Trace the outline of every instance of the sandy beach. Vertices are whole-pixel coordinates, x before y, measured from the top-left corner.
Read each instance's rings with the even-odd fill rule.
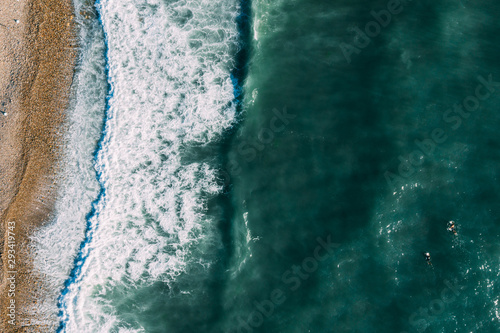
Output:
[[[1,3],[0,8],[0,143],[1,150],[0,165],[0,226],[1,230],[0,293],[0,332],[52,332],[58,323],[52,318],[43,318],[36,313],[36,304],[44,301],[44,294],[47,290],[42,278],[32,272],[32,258],[28,257],[29,235],[49,218],[53,208],[57,187],[57,171],[65,120],[65,111],[68,104],[76,56],[73,10],[70,0],[45,0],[41,1],[22,0]]]

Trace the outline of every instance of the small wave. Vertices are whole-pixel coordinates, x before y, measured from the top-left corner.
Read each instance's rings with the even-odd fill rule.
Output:
[[[190,260],[198,262],[203,268],[211,265],[207,258],[191,258],[193,247],[216,241],[214,221],[206,214],[208,198],[215,196],[222,190],[217,181],[217,171],[211,164],[204,160],[183,159],[191,147],[207,145],[220,139],[224,131],[234,123],[236,110],[231,72],[234,66],[234,56],[238,49],[238,33],[235,21],[238,14],[237,1],[181,1],[168,4],[158,1],[119,1],[109,0],[98,3],[108,46],[107,54],[111,87],[105,134],[96,161],[100,181],[104,189],[89,223],[94,233],[90,243],[84,243],[81,267],[71,282],[64,305],[66,332],[108,332],[116,329],[122,332],[143,332],[141,325],[122,322],[109,299],[117,288],[134,288],[159,282],[170,284],[184,271]],[[82,201],[79,209],[89,210],[90,200]],[[83,224],[80,218],[79,223],[80,240]],[[96,184],[95,180],[89,180],[86,184]]]
[[[107,89],[104,53],[105,47],[101,28],[96,19],[86,19],[82,14],[75,17],[79,32],[80,53],[73,84],[71,102],[68,111],[68,129],[65,136],[63,166],[59,179],[61,185],[55,207],[54,219],[34,233],[31,240],[31,247],[35,270],[43,277],[50,294],[48,299],[42,304],[38,303],[33,310],[37,317],[45,319],[44,324],[57,327],[59,321],[57,303],[65,281],[69,276],[83,238],[87,214],[92,201],[96,199],[99,189],[92,160],[96,144],[101,134],[105,100]],[[89,8],[82,3],[74,2],[76,13],[90,12]]]

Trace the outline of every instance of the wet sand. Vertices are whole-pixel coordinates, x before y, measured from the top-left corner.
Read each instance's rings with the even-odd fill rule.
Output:
[[[48,291],[43,278],[34,273],[29,252],[29,235],[39,226],[48,221],[52,212],[57,188],[57,173],[65,121],[65,111],[68,104],[76,57],[75,32],[73,21],[73,9],[70,0],[20,0],[0,3],[0,221],[0,249],[1,253],[0,268],[0,332],[54,332],[58,318],[44,318],[44,314],[37,311],[37,305],[42,304]]]

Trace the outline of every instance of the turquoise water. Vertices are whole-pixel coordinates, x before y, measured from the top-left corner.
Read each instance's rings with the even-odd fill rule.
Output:
[[[238,332],[496,332],[498,328],[499,235],[498,218],[498,131],[500,86],[472,112],[458,124],[457,114],[445,111],[475,94],[479,75],[500,82],[498,59],[498,24],[493,18],[500,8],[494,1],[478,4],[454,1],[412,1],[398,7],[403,9],[372,38],[369,45],[352,54],[348,63],[339,45],[343,43],[355,46],[353,27],[364,28],[373,18],[369,11],[387,9],[387,1],[259,1],[253,3],[256,31],[245,89],[245,120],[234,138],[229,158],[242,169],[236,170],[230,195],[235,210],[232,228],[234,254],[224,295],[224,328]],[[338,244],[324,261],[313,261],[318,236]],[[281,128],[271,131],[276,110],[290,114]],[[433,143],[421,153],[415,140],[426,143],[436,129],[439,143]],[[415,165],[399,172],[400,156],[406,161],[413,151]],[[458,237],[446,232],[446,223],[452,219],[458,224]],[[272,307],[269,302],[275,289],[283,291],[283,296]],[[426,265],[421,252],[431,252],[433,266]],[[449,291],[454,282],[460,286],[454,294]]]
[[[486,0],[479,4],[469,1],[324,1],[314,0],[231,2],[151,2],[127,7],[103,0],[102,18],[109,45],[110,81],[114,89],[110,104],[109,146],[104,148],[101,164],[106,192],[93,251],[78,290],[80,302],[69,314],[68,331],[137,332],[495,332],[500,330],[499,192],[500,125],[499,2]],[[455,236],[445,229],[452,219],[459,233]],[[427,264],[422,253],[430,251],[432,264]]]

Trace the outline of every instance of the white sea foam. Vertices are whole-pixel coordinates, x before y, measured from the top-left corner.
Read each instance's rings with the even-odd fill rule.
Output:
[[[116,316],[113,308],[105,299],[111,287],[172,281],[185,269],[191,248],[208,237],[213,223],[204,213],[206,209],[205,194],[217,194],[221,188],[216,184],[217,172],[206,163],[184,162],[181,157],[192,144],[203,145],[218,139],[224,130],[233,124],[235,117],[234,93],[230,73],[233,67],[238,35],[235,20],[238,13],[237,1],[230,0],[214,1],[138,1],[108,0],[100,3],[101,13],[108,44],[109,77],[112,83],[112,92],[105,139],[97,163],[106,193],[98,208],[94,221],[99,224],[90,247],[91,253],[82,270],[83,276],[71,285],[67,304],[67,332],[140,332],[141,328],[130,329]],[[80,205],[77,211],[90,211],[90,199],[83,200],[81,193],[72,198]],[[58,220],[68,219],[73,210],[58,212]],[[81,238],[83,222],[79,219],[77,235]],[[55,242],[52,238],[40,240],[44,244]],[[61,226],[60,237],[64,237],[66,227]],[[88,180],[88,184],[95,186],[95,180]],[[64,274],[69,273],[66,264]]]
[[[104,69],[105,65],[104,51],[105,47],[102,31],[97,20],[84,19],[80,14],[75,17],[79,30],[79,37],[81,49],[80,57],[77,64],[77,72],[72,89],[72,100],[68,112],[69,122],[68,131],[65,138],[65,156],[63,162],[63,173],[60,177],[61,186],[56,203],[54,220],[36,232],[32,237],[32,246],[35,268],[44,278],[51,296],[43,303],[39,302],[32,308],[33,318],[43,318],[43,323],[55,328],[59,323],[57,301],[61,290],[73,266],[73,262],[84,236],[85,216],[89,211],[91,203],[95,198],[99,189],[93,164],[92,158],[96,143],[101,135],[107,85]],[[75,2],[76,13],[88,9],[83,4]]]

